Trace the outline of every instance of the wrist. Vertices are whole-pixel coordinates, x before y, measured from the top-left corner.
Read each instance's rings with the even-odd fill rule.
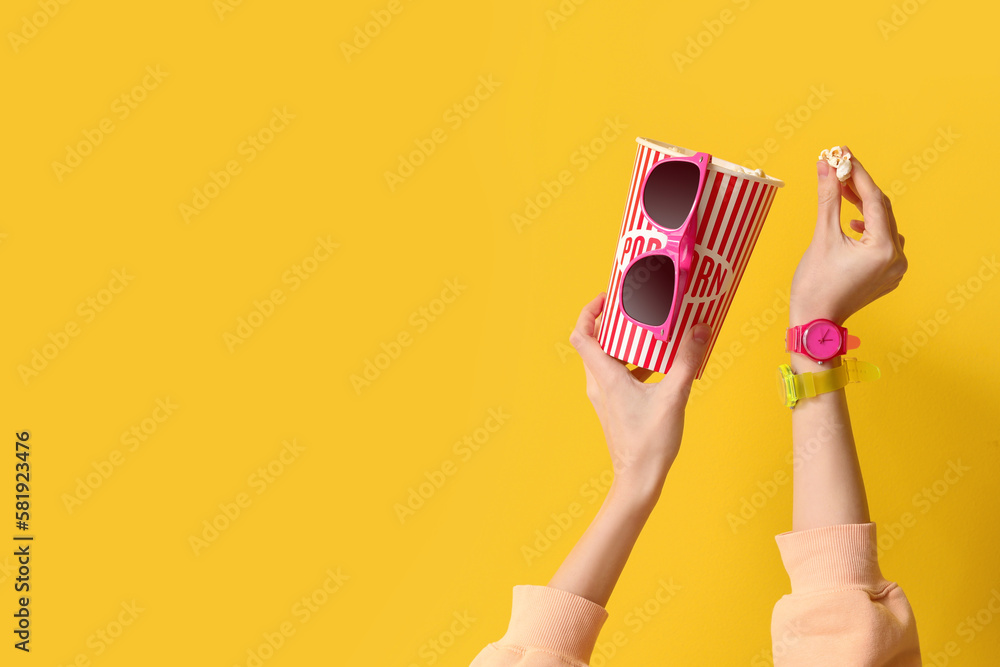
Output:
[[[664,479],[647,481],[616,476],[611,484],[605,502],[628,513],[644,518],[649,515],[657,503],[662,490]]]
[[[797,305],[792,303],[789,309],[789,326],[795,326],[802,325],[817,319],[826,319],[831,321],[839,326],[843,326],[847,317],[840,314],[834,308],[823,306],[819,306]]]
[[[789,365],[794,373],[797,374],[808,372],[816,373],[836,368],[842,365],[842,356],[837,356],[825,361],[821,364],[815,361],[806,355],[792,352],[790,355]]]

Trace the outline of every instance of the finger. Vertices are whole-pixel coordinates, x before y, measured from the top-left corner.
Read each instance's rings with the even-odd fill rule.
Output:
[[[899,236],[891,201],[888,196],[883,193],[883,203],[886,210],[890,230],[894,240],[898,241],[898,236]]]
[[[711,328],[705,324],[699,324],[692,327],[684,334],[673,363],[667,373],[665,380],[677,389],[688,391],[703,360],[711,334]],[[662,380],[660,384],[665,384]]]
[[[842,194],[845,199],[860,209],[862,205],[862,201],[856,190],[852,181],[849,177],[842,185]]]
[[[600,346],[594,334],[594,322],[605,304],[607,294],[603,292],[582,308],[576,326],[570,335],[569,340],[580,355],[585,365],[599,378],[607,377],[612,374],[621,372],[621,363],[606,353]]]
[[[905,238],[902,234],[898,234],[899,245],[901,250],[904,248],[905,244]]]
[[[851,179],[861,199],[860,209],[864,217],[867,235],[877,241],[894,241],[890,227],[886,209],[884,195],[875,183],[862,164],[848,147],[844,146],[843,151],[851,153],[852,167]]]
[[[594,326],[599,316],[603,314],[604,305],[606,298],[606,292],[602,291],[582,308],[574,331],[579,331],[592,338],[595,333]]]
[[[840,221],[841,199],[841,185],[834,172],[824,160],[819,160],[817,164],[818,180],[818,209],[816,235],[842,233]]]

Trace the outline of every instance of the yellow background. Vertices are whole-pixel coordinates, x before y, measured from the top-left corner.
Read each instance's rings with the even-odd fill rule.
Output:
[[[32,431],[32,653],[12,649],[13,556],[0,556],[5,664],[248,665],[268,634],[292,628],[265,665],[463,665],[506,630],[513,584],[545,584],[599,505],[582,486],[610,467],[600,427],[584,394],[584,370],[566,340],[582,306],[606,286],[639,134],[746,164],[752,151],[770,146],[763,170],[784,180],[716,348],[715,368],[689,406],[683,451],[610,603],[602,647],[619,631],[627,640],[604,665],[769,664],[771,607],[789,588],[772,536],[790,527],[789,414],[776,401],[774,370],[783,359],[781,297],[815,222],[815,154],[845,142],[892,197],[911,268],[898,290],[850,320],[864,358],[881,365],[884,379],[849,391],[873,517],[883,534],[908,512],[914,519],[887,542],[881,565],[909,595],[927,664],[988,665],[1000,649],[1000,622],[961,627],[999,591],[996,472],[1000,460],[996,336],[999,280],[982,280],[1000,239],[995,208],[997,10],[987,3],[843,2],[582,3],[550,2],[435,3],[409,0],[354,54],[343,51],[390,3],[233,2],[228,12],[209,0],[162,3],[78,0],[38,15],[55,2],[15,0],[3,4],[4,206],[1,220],[3,503],[13,502],[14,431]],[[530,565],[521,551],[575,501],[584,511]],[[565,169],[573,181],[520,232],[511,219]],[[231,352],[224,337],[277,289],[284,301]],[[180,210],[232,160],[240,171],[187,223]],[[108,119],[114,127],[61,181],[52,166]],[[241,495],[251,503],[197,554],[189,541]],[[384,175],[436,132],[435,150],[392,190]],[[69,322],[80,328],[27,383],[20,372]],[[243,141],[267,128],[276,107],[294,116],[251,161]],[[279,456],[286,439],[303,448],[263,490],[250,476]],[[402,522],[397,507],[444,467],[452,473]],[[477,451],[453,445],[487,424],[490,408],[510,415]],[[475,94],[482,78],[498,83],[458,125],[448,110]],[[120,436],[143,422],[153,432],[132,452]],[[358,391],[351,379],[377,360],[384,368]],[[90,474],[96,488],[77,505],[65,501]],[[605,146],[594,140],[616,119],[627,128]],[[328,570],[349,577],[334,594],[321,591]],[[661,580],[680,588],[666,604],[653,604]],[[316,269],[294,289],[287,277],[297,264]],[[296,605],[309,595],[324,600],[305,620]],[[163,422],[149,421],[167,397],[178,407]],[[143,611],[125,627],[115,625],[133,600]],[[440,299],[448,280],[465,287],[449,304]],[[4,554],[13,553],[13,520],[3,526]],[[167,74],[142,90],[147,66]],[[338,245],[331,255],[316,250],[318,236]],[[122,119],[121,96],[142,100]],[[87,298],[108,301],[89,321]],[[396,359],[377,357],[403,335]],[[583,161],[579,149],[592,143],[603,151]],[[132,278],[124,289],[111,279],[124,268]],[[725,367],[719,351],[743,345]],[[948,483],[949,462],[968,469]],[[634,607],[656,610],[638,626]]]

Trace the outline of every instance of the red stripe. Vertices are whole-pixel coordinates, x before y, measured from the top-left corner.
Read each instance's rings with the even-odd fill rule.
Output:
[[[633,173],[631,178],[628,196],[623,214],[622,224],[619,238],[626,230],[627,222],[629,218],[629,212],[632,205],[633,195],[637,189],[640,177],[639,166],[645,155],[645,147],[639,144],[636,154],[635,161],[633,167]]]
[[[636,351],[634,355],[629,352],[630,348],[626,349],[626,354],[632,359],[636,359],[636,361],[631,361],[637,365],[638,357],[641,353],[642,347],[644,345],[646,338],[653,335],[649,331],[641,327],[637,327],[639,336],[635,346]]]
[[[638,327],[630,322],[627,322],[627,326],[623,327],[622,340],[624,340],[624,331],[628,329],[628,338],[624,348],[624,352],[620,355],[616,353],[616,358],[621,358],[627,354],[630,348]]]
[[[704,242],[704,237],[715,206],[722,183],[725,177],[721,172],[712,171],[708,174],[712,181],[709,197],[705,200],[704,207],[700,212],[700,221],[696,243],[702,246]],[[675,355],[678,341],[674,339],[666,365],[667,369],[673,362]],[[683,317],[676,330],[683,332],[687,319],[691,311],[690,303],[686,309]],[[657,361],[657,367],[661,363],[667,346],[664,347]],[[719,213],[722,214],[725,209],[725,197]],[[729,184],[726,197],[732,188],[732,183]],[[699,312],[703,305],[699,304]],[[660,372],[667,372],[665,368]]]
[[[714,330],[711,338],[709,342],[707,350],[701,366],[696,374],[696,378],[700,379],[703,374],[715,345],[721,329],[721,326],[719,330]]]
[[[604,312],[602,319],[601,329],[599,333],[599,342],[604,348],[614,320],[617,316],[615,313],[615,287],[619,279],[619,272],[616,267],[612,269],[612,276],[607,291],[607,295],[605,301]]]
[[[670,341],[664,343],[659,352],[653,368],[656,372],[666,373],[667,367],[669,367],[669,360],[664,365],[664,355],[674,347],[674,341]],[[678,321],[683,320],[684,313],[688,311],[683,309],[680,317]],[[691,305],[687,305],[684,309],[689,309]]]
[[[706,310],[704,316],[706,321],[712,321],[713,313],[716,312],[715,309],[721,302],[721,298],[718,298],[711,301]]]
[[[721,249],[725,247],[727,240],[733,229],[732,225],[728,224],[726,213],[731,196],[737,180],[741,180],[742,184],[732,207],[733,214],[737,215],[748,185],[750,181],[746,179],[738,179],[730,176],[730,181],[718,214],[716,224],[707,248],[721,254]],[[705,308],[704,321],[709,321],[714,328],[714,319],[710,317],[714,308],[722,299],[713,300],[705,309],[706,303],[700,302],[696,317],[700,316],[702,309]],[[714,244],[721,228],[725,228],[725,232],[719,242],[718,247]],[[707,355],[711,353],[711,347],[708,348]],[[669,362],[672,363],[673,354]]]
[[[696,376],[700,377],[707,365],[710,354],[721,332],[721,325],[728,311],[740,283],[753,250],[778,188],[771,186],[766,186],[761,201],[767,200],[768,202],[759,215],[753,222],[746,238],[753,237],[753,244],[747,254],[741,257],[742,261],[740,262],[735,274],[734,282],[722,303],[717,311],[712,323],[714,334],[709,343],[708,352]],[[715,327],[715,320],[719,321],[719,327]]]
[[[629,199],[632,209],[626,231],[633,231],[636,225],[637,218],[641,217],[640,208],[638,204],[639,185],[653,159],[653,155],[659,155],[655,151],[640,145],[644,154],[642,162],[643,166],[636,181],[635,189],[630,194]],[[615,346],[614,357],[621,358],[622,351],[627,321],[624,317],[616,313],[615,329],[613,333]],[[617,286],[619,294],[615,297],[620,299],[620,279]],[[634,334],[634,329],[630,334],[629,341]],[[625,267],[619,267],[621,271]]]
[[[608,326],[605,343],[608,348],[613,347],[617,341],[615,339],[616,332],[620,324],[621,317],[617,310],[620,287],[621,269],[617,254],[614,261],[612,282],[609,286],[607,301],[611,315],[608,319]],[[628,229],[630,212],[634,195],[638,182],[640,170],[639,166],[646,152],[645,146],[639,145],[637,151],[629,193],[623,215],[622,225],[619,235],[619,241]]]
[[[724,197],[721,206],[720,204],[718,219],[720,224],[716,224],[711,237],[707,244],[707,248],[714,249],[716,237],[719,231],[724,226],[724,217],[735,185],[737,180],[736,178],[727,176],[728,183]]]
[[[753,235],[753,229],[752,227],[749,233],[748,233],[741,239],[739,247],[736,253],[736,257],[741,259],[745,259],[745,255],[743,254],[743,250],[746,245],[746,243]]]
[[[617,269],[613,267],[607,290],[607,295],[605,301],[604,312],[602,319],[601,328],[598,335],[598,340],[603,348],[605,345],[610,325],[611,314],[613,313],[613,290],[617,275]]]
[[[733,283],[724,298],[719,300],[718,307],[712,318],[713,335],[710,341],[705,359],[698,373],[699,378],[707,366],[708,359],[721,333],[721,329],[729,309],[732,303],[748,262],[752,250],[745,255],[738,255],[740,261],[735,269]],[[752,219],[751,227],[747,232],[747,238],[758,235],[767,215]],[[765,199],[769,193],[765,192],[761,199]]]
[[[744,239],[744,231],[750,210],[754,209],[754,214],[749,216],[750,228],[745,232],[749,234],[757,221],[756,213],[766,193],[766,187],[761,190],[761,195],[754,204],[754,195],[759,183],[755,182],[736,232],[732,239],[727,256],[727,262],[731,262],[732,255],[738,243]],[[714,324],[722,309],[723,299],[721,298],[715,301],[705,316]],[[724,240],[720,245],[718,252],[721,256],[727,244]],[[736,267],[731,267],[734,283],[736,274]]]
[[[652,367],[655,372],[666,373],[666,369],[662,366],[663,360],[664,355],[669,346],[669,343],[664,343],[658,352],[657,357]]]
[[[711,350],[715,346],[715,342],[722,332],[722,325],[736,295],[736,291],[743,279],[743,275],[747,265],[744,261],[738,276],[734,281],[726,297],[725,303],[719,307],[716,315],[722,315],[719,319],[719,327],[712,339],[709,343],[708,354],[711,354]],[[706,355],[705,360],[698,372],[699,378],[704,370],[708,362],[708,356]],[[758,227],[757,238],[753,240],[753,245],[757,244],[757,239],[761,237],[759,231],[763,224]],[[761,224],[767,217],[767,212],[765,211],[761,219]],[[751,246],[750,250],[747,254],[746,259],[753,253],[753,246]]]
[[[761,233],[772,202],[777,191],[777,188],[772,187],[767,199],[767,203],[762,209],[751,234],[747,235],[751,240],[750,247],[744,255],[742,261],[742,267],[740,271],[740,277],[744,274],[750,258]]]
[[[766,199],[769,193],[766,186],[762,191],[760,196],[753,207],[753,211],[749,218],[751,221],[751,228],[757,221],[757,214],[763,201]],[[730,248],[727,257],[727,262],[731,262],[738,241],[741,237],[739,233],[734,239],[733,244]],[[743,226],[741,222],[741,231]]]
[[[610,280],[606,292],[605,309],[598,337],[599,344],[604,347],[613,324],[614,317],[608,315],[614,312],[613,308],[614,304],[615,287],[618,277],[618,258],[615,256]],[[624,232],[633,190],[637,181],[637,169],[641,159],[643,146],[639,145],[636,152],[630,184],[629,193],[623,212],[623,216],[619,234],[619,240]]]
[[[699,306],[691,322],[691,326],[695,326],[695,325],[704,321],[704,317],[701,313],[702,309],[705,305],[705,302],[699,304]]]
[[[722,321],[727,313],[747,265],[767,214],[767,210],[763,209],[758,219],[745,236],[741,245],[741,251],[736,255],[739,259],[738,266],[734,275],[734,281],[727,295],[723,305],[717,312],[713,320],[717,320]],[[752,238],[751,245],[745,254],[742,254],[742,247]],[[777,189],[772,187],[772,191],[768,194],[768,198],[772,198]]]
[[[644,147],[645,153],[642,168],[638,178],[634,192],[630,194],[630,198],[632,207],[628,229],[631,231],[639,227],[639,223],[643,216],[639,199],[641,192],[641,182],[645,177],[651,165],[659,159],[659,153],[650,149]]]
[[[640,144],[637,154],[637,164],[627,203],[626,210],[619,239],[632,228],[632,220],[634,219],[636,198],[642,174],[649,157],[649,149]],[[614,356],[620,353],[622,331],[625,320],[617,311],[619,305],[621,281],[623,269],[616,256],[616,280],[614,286],[613,300],[611,302],[615,309],[611,324],[610,335],[610,346],[616,346]]]
[[[714,175],[712,190],[702,216],[701,224],[699,226],[698,234],[696,243],[700,245],[703,243],[705,231],[707,227],[706,221],[711,215],[723,177],[720,172],[709,172]]]
[[[613,348],[620,347],[620,343],[619,338],[621,334],[620,328],[624,317],[618,312],[620,295],[621,272],[616,270],[615,292],[611,301],[613,315],[609,341],[609,348]],[[617,355],[617,349],[612,353],[612,357]]]
[[[719,308],[712,317],[713,326],[717,321],[721,330],[723,321],[724,322],[734,299],[736,295],[736,291],[743,279],[743,274],[746,270],[751,248],[746,255],[737,254],[738,261],[733,269],[733,281],[724,299],[720,299]],[[747,231],[746,235],[742,240],[745,242],[754,236],[755,233],[759,234],[761,221],[759,218]]]
[[[711,192],[701,216],[701,222],[699,226],[697,243],[701,244],[704,239],[708,221],[711,217],[720,188],[725,176],[719,172],[711,172],[714,176]],[[664,345],[657,360],[657,369],[664,373],[672,364],[678,348],[679,339],[674,338],[669,345]],[[684,308],[683,314],[679,319],[674,331],[683,332],[693,309],[692,303],[688,303]],[[730,179],[720,209],[720,215],[724,213],[727,203],[731,196],[735,183],[735,179]],[[660,366],[668,347],[670,348],[665,367]],[[709,243],[710,248],[718,232],[717,226]],[[699,315],[704,305],[700,302],[697,311]]]
[[[735,238],[739,238],[740,233],[742,230],[753,201],[753,197],[758,187],[758,183],[754,182],[747,200],[747,204],[744,208],[743,213],[740,219],[739,225],[728,225],[724,235],[719,244],[717,252],[721,256],[731,235],[735,232]],[[740,205],[741,205],[745,191],[750,182],[744,181],[741,189],[740,200],[734,208],[734,212],[738,214]]]
[[[635,358],[639,361],[644,361],[643,367],[649,368],[649,361],[659,345],[666,348],[667,343],[657,340],[647,329],[642,329],[639,340],[636,344],[636,349]],[[645,230],[658,231],[653,223],[643,216],[642,218],[645,224],[643,226]],[[649,348],[643,358],[642,354],[642,350],[648,339],[650,342]],[[657,153],[656,158],[654,162],[661,160],[667,154]]]
[[[679,318],[678,327],[674,330],[683,334],[695,309],[694,303],[688,303],[684,308],[683,315]],[[665,366],[668,370],[672,365],[674,360],[679,349],[680,339],[675,337],[671,342],[670,350]],[[703,304],[698,304],[699,308]]]
[[[691,317],[692,311],[694,311],[694,304],[689,303],[686,307],[684,314],[680,321],[678,326],[675,331],[680,332],[684,332],[686,328],[688,321]],[[680,345],[680,337],[675,337],[671,342],[671,350],[666,362],[666,368],[671,367]],[[698,312],[700,312],[703,302],[698,305]]]
[[[649,158],[649,150],[644,147],[640,147],[640,156],[634,177],[634,181],[631,186],[626,210],[626,214],[623,220],[623,233],[633,230],[634,225],[634,221],[636,213],[638,195],[645,166]]]
[[[649,369],[654,368],[650,366],[653,356],[656,352],[658,348],[664,346],[664,342],[659,340],[655,340],[650,346],[648,351],[643,359],[643,367]]]

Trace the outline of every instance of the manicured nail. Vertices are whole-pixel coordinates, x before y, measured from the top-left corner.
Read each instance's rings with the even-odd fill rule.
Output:
[[[706,343],[709,339],[711,331],[710,327],[703,324],[695,326],[692,330],[692,334],[695,341],[699,343]]]
[[[826,161],[820,160],[817,164],[818,177],[821,179],[825,179],[828,175],[829,171],[829,166]]]

